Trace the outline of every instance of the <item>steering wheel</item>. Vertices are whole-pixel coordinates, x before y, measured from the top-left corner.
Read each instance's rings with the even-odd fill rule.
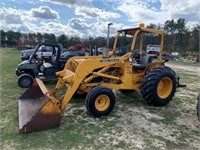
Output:
[[[141,57],[141,55],[139,51],[138,50],[134,51],[133,56],[133,58],[134,58],[136,62],[140,62],[139,61]]]
[[[39,63],[43,62],[43,59],[39,57],[38,56],[36,53],[35,57],[30,61],[33,63]]]

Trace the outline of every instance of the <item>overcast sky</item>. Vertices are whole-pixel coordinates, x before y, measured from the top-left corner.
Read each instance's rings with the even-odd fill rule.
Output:
[[[193,27],[193,25],[200,23],[200,0],[1,0],[0,5],[0,28],[4,30],[18,30],[22,32],[38,32],[45,33],[43,32],[52,33],[59,35],[63,34],[70,35],[79,35],[80,37],[97,36],[105,36],[107,31],[107,24],[111,22],[114,24],[111,27],[111,34],[114,34],[119,29],[130,27],[135,27],[141,22],[147,24],[152,23],[159,24],[157,23],[163,24],[166,20],[177,19],[181,17],[186,19],[188,22],[187,26]]]

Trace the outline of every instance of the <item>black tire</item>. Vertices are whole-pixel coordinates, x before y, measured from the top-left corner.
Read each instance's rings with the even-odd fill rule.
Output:
[[[196,107],[197,111],[197,115],[199,122],[200,120],[200,92],[197,98],[197,106]]]
[[[23,74],[18,77],[18,81],[17,81],[19,86],[22,88],[26,88],[30,87],[33,83],[33,79],[34,80],[32,76],[28,74]]]
[[[158,106],[164,106],[168,104],[172,99],[175,93],[176,89],[176,76],[174,71],[170,68],[166,66],[161,66],[163,67],[158,67],[151,70],[145,77],[142,83],[141,90],[142,95],[146,102],[151,105]]]
[[[94,88],[87,94],[86,101],[86,107],[88,111],[92,116],[97,117],[105,116],[109,114],[113,109],[115,105],[115,96],[111,89],[108,88],[103,86],[99,86]],[[101,104],[102,102],[103,104],[103,105]]]

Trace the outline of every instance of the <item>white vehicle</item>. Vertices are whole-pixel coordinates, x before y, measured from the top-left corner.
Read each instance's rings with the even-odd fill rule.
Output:
[[[160,50],[160,45],[149,44],[148,46],[147,44],[147,54],[151,55],[156,58],[157,58],[158,54],[159,56]]]
[[[53,47],[51,46],[45,45],[41,45],[38,49],[38,50],[36,54],[39,58],[43,58],[41,57],[47,58],[52,56],[53,51]]]
[[[97,48],[97,50],[98,54],[102,54],[103,52],[103,47],[99,47],[101,48]],[[95,49],[92,49],[93,54],[96,54]]]
[[[37,57],[42,58],[42,57],[44,58],[48,58],[52,56],[53,51],[53,47],[46,44],[40,44],[36,53]],[[22,61],[27,60],[28,60],[30,56],[31,56],[34,51],[34,49],[30,49],[28,50],[23,50],[21,53],[21,59]]]
[[[103,47],[101,47],[97,49],[98,51],[98,53],[102,54],[103,52]]]

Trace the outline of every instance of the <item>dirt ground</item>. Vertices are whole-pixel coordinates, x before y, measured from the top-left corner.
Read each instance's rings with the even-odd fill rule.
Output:
[[[199,67],[187,66],[186,64],[186,66],[174,64],[171,64],[167,63],[167,66],[171,67],[171,68],[180,70],[185,71],[186,71],[190,74],[194,74],[195,75],[200,76],[200,64]]]

